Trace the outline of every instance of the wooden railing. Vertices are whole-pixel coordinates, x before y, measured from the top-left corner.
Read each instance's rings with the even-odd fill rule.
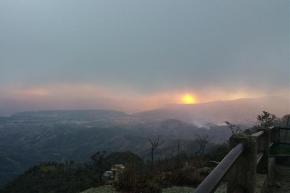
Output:
[[[275,140],[276,138],[275,143],[277,144],[290,145],[290,128],[284,128],[280,127],[278,128],[274,128],[276,129],[275,132]]]
[[[195,193],[212,193],[218,186],[224,177],[229,171],[230,169],[243,152],[244,150],[244,146],[243,144],[239,144],[231,150],[224,158],[220,163],[207,177],[198,187],[195,191]]]
[[[266,129],[260,129],[256,132],[250,135],[244,134],[238,134],[234,135],[230,138],[230,142],[231,150],[224,158],[214,170],[207,176],[197,188],[193,193],[213,193],[223,180],[227,182],[227,193],[255,193],[256,183],[256,178],[257,172],[262,173],[268,175],[269,171],[269,149],[274,143],[286,143],[290,145],[290,135],[287,142],[283,141],[281,142],[281,130],[286,130],[286,128],[268,128]]]

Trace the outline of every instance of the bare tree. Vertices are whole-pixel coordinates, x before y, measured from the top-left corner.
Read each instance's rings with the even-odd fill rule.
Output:
[[[227,121],[225,121],[225,123],[230,129],[232,133],[232,135],[236,134],[241,133],[242,129],[241,131],[240,127]]]
[[[157,149],[160,145],[161,143],[160,138],[158,135],[157,137],[153,137],[148,139],[149,142],[151,146],[151,166],[152,170],[154,166],[154,159],[155,153]]]
[[[202,155],[204,154],[206,147],[209,142],[209,136],[207,135],[198,135],[197,133],[196,138],[196,140],[195,140],[197,143],[199,147],[197,153],[197,154]]]
[[[177,141],[177,155],[179,155],[181,150],[181,140],[179,138]]]

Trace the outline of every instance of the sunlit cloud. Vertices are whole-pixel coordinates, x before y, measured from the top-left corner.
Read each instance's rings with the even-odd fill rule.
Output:
[[[50,90],[43,88],[29,88],[31,89],[15,90],[11,92],[15,94],[16,95],[26,97],[38,97],[49,96],[50,92]]]
[[[167,90],[151,93],[139,93],[133,90],[134,89],[110,87],[88,84],[60,84],[56,85],[46,85],[34,87],[12,87],[4,89],[0,89],[1,98],[8,98],[28,105],[28,110],[31,105],[31,110],[39,109],[39,110],[62,109],[112,109],[133,112],[149,110],[175,104],[188,104],[192,105],[200,103],[204,103],[216,101],[221,101],[234,100],[244,98],[254,98],[268,96],[267,92],[259,91],[255,89],[244,88],[234,89],[204,88],[199,90],[197,89],[177,89]],[[285,96],[290,93],[289,90],[284,90],[277,94]]]

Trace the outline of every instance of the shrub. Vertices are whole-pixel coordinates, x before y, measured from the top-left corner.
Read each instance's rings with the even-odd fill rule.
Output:
[[[165,180],[166,181],[171,185],[180,186],[195,186],[201,182],[203,177],[195,170],[193,169],[180,169],[167,174]]]
[[[161,193],[162,191],[162,190],[159,184],[153,181],[150,181],[146,182],[142,188],[138,188],[138,190],[137,191],[141,193]]]
[[[120,175],[118,180],[114,185],[117,190],[125,192],[131,192],[135,190],[137,186],[137,179],[138,177],[136,171],[132,168],[126,168]]]
[[[136,170],[132,168],[126,168],[123,173],[119,176],[119,179],[114,185],[116,189],[117,190],[121,192],[132,193],[159,193],[163,192],[159,184],[158,180],[154,180],[154,177],[149,175],[139,174],[141,173],[138,174]]]

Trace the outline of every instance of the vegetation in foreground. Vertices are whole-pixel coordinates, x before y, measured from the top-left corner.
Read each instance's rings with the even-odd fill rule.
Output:
[[[192,193],[195,189],[196,188],[183,186],[182,187],[178,186],[172,186],[174,187],[170,187],[162,189],[162,193]],[[106,186],[102,186],[95,188],[91,188],[80,193],[117,193],[113,186],[107,185]],[[221,185],[215,192],[216,193],[224,193],[226,192],[226,188],[225,185]]]
[[[169,157],[156,159],[156,151],[161,143],[160,138],[150,139],[151,149],[151,158],[148,160],[144,160],[134,153],[128,152],[120,152],[108,154],[105,152],[98,152],[91,156],[91,161],[84,163],[77,163],[71,162],[59,163],[53,162],[41,164],[30,169],[22,175],[2,189],[1,193],[78,193],[84,191],[87,193],[95,191],[129,193],[160,193],[165,192],[170,193],[176,191],[180,192],[185,191],[195,187],[208,175],[211,170],[224,156],[229,150],[227,144],[217,145],[209,151],[205,151],[208,141],[207,136],[197,136],[198,151],[193,155],[189,155],[179,149],[181,143],[177,143],[177,151],[176,155]],[[124,166],[122,171],[112,179],[108,180],[104,178],[104,174],[115,164]],[[266,127],[262,124],[273,125],[275,120],[271,114],[263,112],[264,118],[258,120],[259,126]],[[228,123],[229,127],[233,133],[240,132],[234,125]],[[222,188],[216,191],[222,193]],[[98,189],[88,189],[94,187]],[[245,131],[245,134],[251,131]],[[103,186],[109,184],[111,186]],[[181,187],[189,187],[187,188],[180,188]]]
[[[113,186],[109,186],[111,185],[107,186],[102,186],[95,188],[91,188],[80,193],[117,193]],[[176,186],[174,187],[164,188],[162,191],[162,193],[192,193],[194,190],[194,188],[190,187],[176,187]]]
[[[182,152],[173,157],[155,160],[143,160],[137,155],[130,152],[120,152],[108,154],[104,152],[98,152],[92,156],[90,162],[82,163],[67,162],[63,163],[50,162],[41,164],[30,169],[2,189],[1,193],[51,193],[78,193],[93,187],[100,187],[98,191],[108,192],[106,193],[117,191],[117,192],[136,193],[140,192],[147,193],[156,193],[166,192],[170,192],[168,187],[177,186],[183,186],[194,187],[199,184],[210,171],[211,164],[208,163],[209,160],[220,160],[227,151],[227,145],[216,145],[216,148],[211,152],[201,155],[190,156]],[[118,176],[118,180],[108,181],[103,177],[104,172],[110,169],[113,164],[123,164],[125,167],[124,171]],[[109,183],[113,186],[103,186]]]

